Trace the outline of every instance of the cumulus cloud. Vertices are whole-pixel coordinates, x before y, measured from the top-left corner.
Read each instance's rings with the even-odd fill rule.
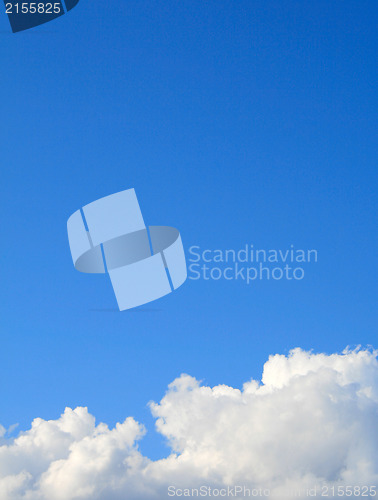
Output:
[[[7,438],[5,429],[0,426],[0,499],[5,500],[133,500],[169,498],[168,492],[189,493],[186,489],[214,488],[219,490],[199,490],[205,492],[235,493],[235,486],[246,487],[246,493],[257,494],[260,489],[272,497],[308,498],[307,489],[320,495],[320,487],[373,486],[378,484],[378,361],[376,352],[359,350],[330,355],[316,354],[295,349],[288,356],[274,355],[265,364],[261,382],[252,380],[245,383],[241,390],[223,385],[212,387],[205,386],[189,375],[182,375],[171,384],[160,403],[150,403],[151,411],[156,420],[156,428],[168,441],[172,453],[167,458],[153,461],[141,454],[137,446],[145,433],[145,428],[131,417],[111,429],[103,423],[97,424],[86,408],[67,409],[59,419],[50,421],[35,418],[30,429],[13,439]],[[351,498],[361,497],[357,489]]]

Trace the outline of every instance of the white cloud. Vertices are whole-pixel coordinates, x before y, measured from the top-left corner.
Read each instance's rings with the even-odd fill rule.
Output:
[[[21,433],[13,440],[2,437],[0,444],[0,500],[130,500],[167,498],[167,487],[194,488],[206,485],[217,488],[236,485],[268,489],[279,499],[291,489],[311,488],[317,486],[378,485],[378,364],[376,352],[355,351],[332,355],[314,354],[297,349],[288,356],[272,355],[265,365],[261,384],[253,380],[245,384],[241,390],[226,386],[206,387],[189,375],[183,375],[174,381],[159,404],[151,403],[151,410],[156,419],[157,430],[168,439],[172,452],[167,459],[152,461],[138,451],[138,442],[145,433],[144,427],[130,417],[110,430],[104,423],[96,426],[94,417],[84,408],[68,409],[55,421],[34,420],[29,431]],[[5,429],[0,427],[0,437],[6,435]],[[300,498],[308,498],[304,492]]]

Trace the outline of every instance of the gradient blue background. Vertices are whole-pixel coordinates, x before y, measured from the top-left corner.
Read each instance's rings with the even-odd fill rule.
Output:
[[[62,18],[25,33],[11,34],[6,14],[0,15],[1,99],[1,219],[2,241],[0,385],[0,421],[5,427],[19,421],[21,430],[28,427],[33,417],[57,418],[66,406],[87,405],[92,414],[111,425],[131,415],[147,425],[149,433],[140,447],[153,458],[168,453],[159,436],[155,436],[147,402],[160,400],[170,382],[184,371],[211,385],[223,383],[238,387],[252,376],[259,379],[268,354],[285,353],[296,347],[336,353],[347,346],[376,344],[377,246],[375,138],[376,122],[376,43],[377,3],[372,1],[304,1],[198,0],[141,0],[112,2],[81,0],[78,6]],[[79,274],[73,268],[66,236],[66,221],[71,213],[94,199],[134,186],[147,223],[179,227],[185,247],[238,248],[248,243],[267,248],[317,248],[320,262],[307,268],[305,280],[255,283],[190,281],[172,295],[136,310],[118,314],[109,279]]]

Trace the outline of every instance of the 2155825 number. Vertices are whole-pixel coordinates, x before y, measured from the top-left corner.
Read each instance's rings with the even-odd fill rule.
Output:
[[[60,3],[52,3],[22,2],[12,3],[8,2],[10,3],[6,3],[6,13],[9,14],[58,14],[62,12],[62,7]]]

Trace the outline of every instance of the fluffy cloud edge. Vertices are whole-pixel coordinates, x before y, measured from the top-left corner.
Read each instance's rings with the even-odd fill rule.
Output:
[[[133,500],[169,498],[168,492],[189,492],[206,486],[228,494],[237,484],[251,492],[268,491],[271,497],[308,498],[307,490],[321,493],[321,488],[374,487],[378,484],[378,368],[377,351],[370,349],[347,349],[340,354],[318,354],[298,348],[285,355],[271,355],[264,366],[261,382],[252,379],[244,384],[242,389],[221,385],[210,387],[202,384],[193,377],[183,374],[171,383],[161,402],[149,404],[156,421],[156,430],[167,439],[172,452],[167,458],[153,461],[141,454],[138,444],[146,432],[143,425],[129,417],[111,429],[103,422],[96,425],[95,418],[83,407],[68,409],[56,420],[34,419],[30,429],[11,439],[0,425],[0,499],[5,500],[71,500],[80,499]],[[358,490],[352,490],[353,498],[359,497]]]

